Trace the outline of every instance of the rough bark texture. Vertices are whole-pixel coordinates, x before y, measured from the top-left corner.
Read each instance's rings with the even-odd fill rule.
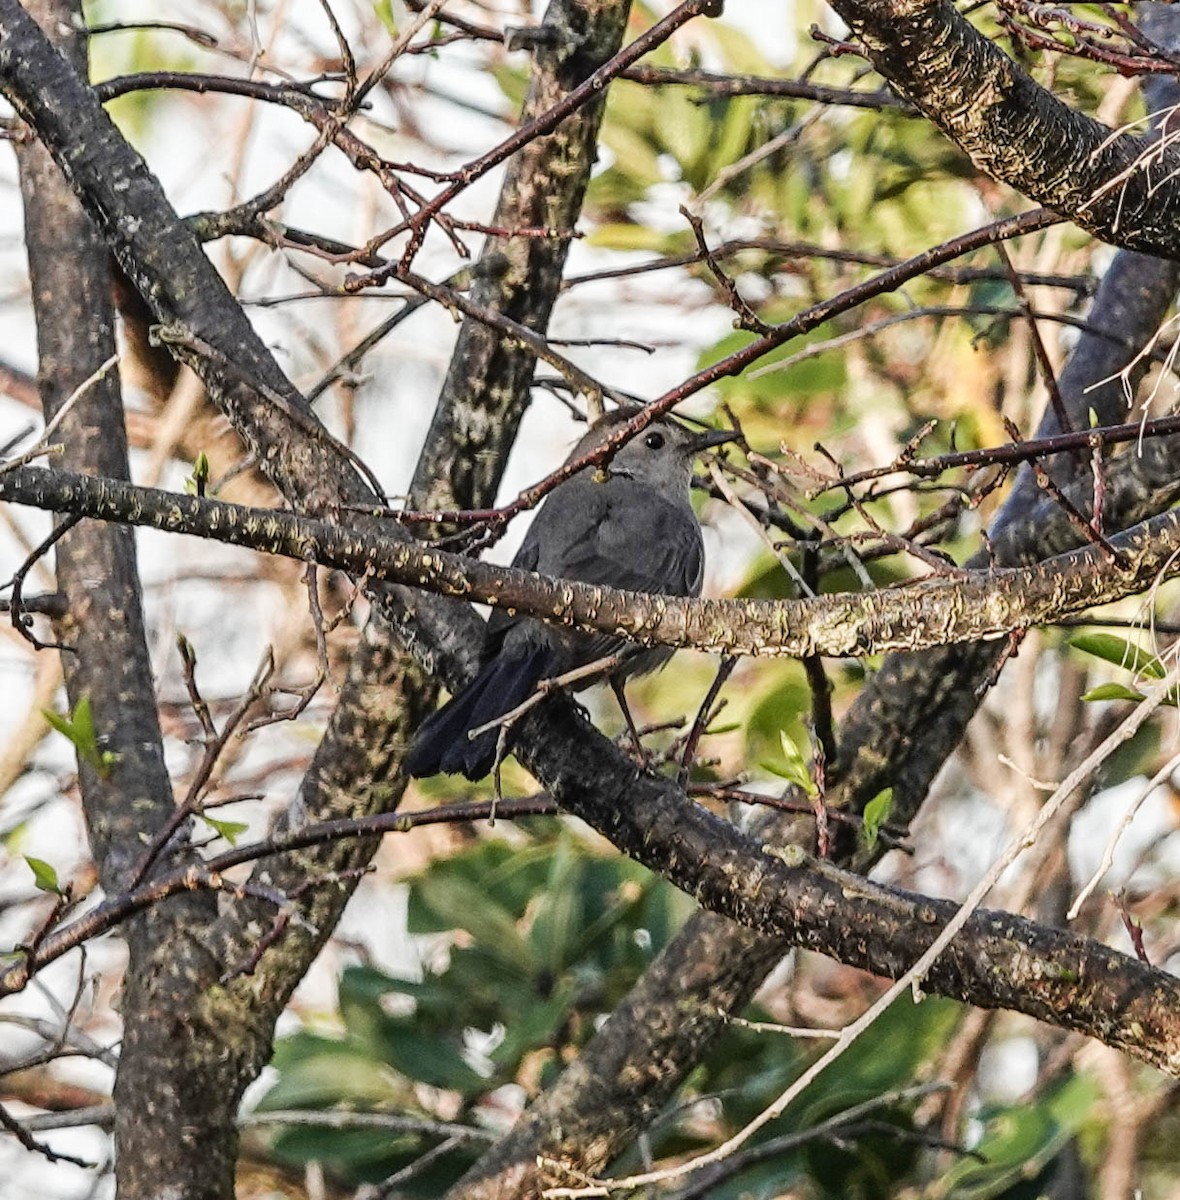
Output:
[[[568,700],[527,718],[529,738],[520,753],[529,768],[565,809],[583,818],[625,852],[693,894],[705,906],[747,926],[892,978],[902,973],[927,948],[958,905],[884,887],[801,854],[794,856],[806,869],[787,865],[774,849],[684,798],[673,782],[655,777],[620,759],[607,763],[588,740],[574,751],[574,729],[585,726]],[[1081,1020],[1105,1040],[1172,1073],[1180,1071],[1180,1009],[1171,1010],[1180,996],[1180,980],[1096,943],[1013,915],[979,910],[967,923],[965,940],[953,942],[926,977],[930,989],[984,1007],[1007,1007],[1072,1029]]]
[[[535,748],[525,751],[534,770],[548,779],[567,807],[612,839],[620,849],[654,868],[716,910],[733,916],[751,929],[828,953],[848,963],[897,975],[926,950],[958,906],[898,888],[878,885],[793,848],[761,841],[688,801],[670,780],[640,773],[623,755],[597,747],[594,732],[568,701],[531,723]],[[961,916],[947,962],[925,965],[923,978],[934,989],[988,1007],[1007,1007],[1098,1038],[1173,1073],[1180,1072],[1175,1052],[1177,1014],[1150,1010],[1180,987],[1173,975],[1088,939],[1014,915],[972,911]],[[148,905],[212,882],[214,874],[266,856],[270,861],[340,837],[346,822],[333,821],[226,851],[204,864],[179,866],[107,901],[62,929],[50,933],[19,962],[0,973],[0,995],[20,991],[33,971]],[[664,1064],[645,1061],[622,1065],[595,1082],[600,1093],[610,1092],[613,1078],[628,1080],[632,1072],[654,1085],[664,1080]],[[692,975],[712,973],[712,964],[683,962],[680,976],[665,974],[669,982],[690,983]],[[644,1031],[643,1044],[668,1044],[672,1030],[662,1026]],[[384,813],[365,827],[405,830],[404,820]],[[1042,977],[1062,986],[1030,991],[1019,981]],[[1111,996],[1117,994],[1132,998],[1111,1018]],[[706,1015],[691,1009],[681,1016],[691,1024]],[[568,754],[570,734],[577,734],[578,751]],[[625,812],[624,795],[643,807]],[[826,931],[832,931],[834,950],[824,950]],[[593,761],[600,763],[592,779],[586,771]],[[1131,736],[1135,723],[1127,722],[1121,734]]]
[[[99,746],[115,755],[109,772],[79,760],[79,778],[90,841],[104,891],[117,894],[143,850],[143,838],[162,826],[173,809],[172,787],[165,769],[131,528],[84,521],[56,544],[56,579],[68,613],[55,627],[57,639],[70,649],[62,655],[71,712],[85,697],[91,704]],[[184,1141],[191,1111],[220,1111],[229,1136],[200,1148],[204,1175],[217,1195],[232,1187],[235,1153],[233,1096],[210,1067],[219,1057],[191,1023],[159,1020],[161,994],[170,991],[169,975],[185,968],[185,930],[206,924],[215,914],[214,897],[190,895],[160,906],[128,923],[129,964],[122,997],[124,1032],[115,1089],[118,1112],[115,1130],[119,1194],[127,1200],[159,1195],[162,1163],[173,1154],[171,1142]],[[42,145],[31,141],[17,147],[38,338],[40,388],[47,421],[116,351],[107,248]],[[129,476],[118,371],[112,367],[74,402],[55,436],[66,446],[62,462],[79,471],[115,479]],[[76,32],[82,25],[81,6],[70,0],[36,0],[31,13],[56,37],[79,71],[85,71],[86,41]],[[156,1121],[142,1121],[143,1111],[154,1111]]]
[[[967,21],[949,0],[833,0],[832,7],[848,24],[877,71],[965,151],[982,171],[1072,220],[1105,242],[1170,258],[1180,258],[1180,234],[1174,207],[1164,195],[1180,163],[1176,150],[1139,136],[1118,133],[1058,100]]]
[[[860,593],[834,593],[801,600],[717,600],[651,596],[545,577],[277,511],[251,508],[67,473],[22,467],[0,476],[0,497],[48,509],[193,535],[360,574],[368,569],[374,579],[490,604],[508,611],[542,616],[556,623],[623,636],[642,645],[684,647],[756,657],[861,656],[899,648],[912,649],[1001,637],[1013,631],[1054,622],[1091,607],[1124,598],[1180,571],[1180,513],[1163,513],[1097,545],[1087,545],[1030,566],[939,575],[905,586]],[[1158,506],[1177,493],[1174,484],[1151,493]]]
[[[106,779],[83,763],[84,800],[93,847],[101,866],[104,887],[117,886],[131,865],[140,826],[133,800],[146,805],[149,823],[171,809],[171,794],[160,751],[160,736],[147,657],[133,534],[131,529],[85,523],[66,535],[55,549],[58,587],[67,597],[69,612],[55,632],[70,649],[64,657],[71,701],[90,695],[101,746],[119,744],[121,753],[140,743],[149,749],[121,758]],[[38,328],[38,383],[47,422],[116,352],[105,247],[50,158],[38,143],[17,144],[26,220],[26,240]],[[116,479],[128,479],[127,447],[117,367],[112,365],[102,377],[87,386],[59,427],[66,449],[62,460],[80,473]],[[68,28],[79,12],[73,3],[43,0],[32,9],[45,25]],[[68,51],[84,63],[85,40],[70,35]]]
[[[371,500],[371,494],[285,378],[149,171],[102,112],[76,72],[51,51],[17,4],[0,2],[0,85],[52,152],[156,318],[204,341],[209,351],[188,357],[215,400],[251,445],[263,467],[293,504],[318,510],[340,500]],[[258,1004],[266,974],[222,986],[221,977],[241,963],[275,914],[249,901],[227,907],[218,923],[208,897],[201,897],[199,917],[153,941],[153,957],[130,979],[125,1016],[131,1060],[144,1064],[116,1088],[130,1142],[120,1139],[120,1181],[127,1197],[167,1195],[183,1200],[232,1197],[236,1113],[241,1094],[268,1058],[276,1011],[330,927],[327,923],[315,940],[302,935],[282,942],[283,965],[302,954],[293,970],[278,972],[271,1010]],[[321,770],[314,778],[332,787],[333,800],[372,795],[371,776]],[[385,743],[357,741],[351,767],[366,766]],[[320,889],[339,904],[342,887]],[[383,761],[376,780],[379,785],[389,771]],[[308,878],[309,863],[303,862],[300,883]],[[162,795],[172,810],[167,780]]]

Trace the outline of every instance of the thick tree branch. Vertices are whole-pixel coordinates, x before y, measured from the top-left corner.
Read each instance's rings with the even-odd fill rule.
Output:
[[[915,897],[893,908],[897,894],[800,854],[787,854],[788,861],[806,862],[811,869],[795,872],[727,823],[685,800],[671,783],[621,763],[606,770],[589,745],[571,763],[563,727],[573,728],[569,704],[532,718],[526,762],[566,810],[578,814],[628,853],[692,893],[706,906],[761,931],[786,935],[790,941],[896,978],[932,940],[957,905]],[[1131,959],[1089,942],[1086,953],[1068,964],[1051,952],[1043,969],[1009,956],[998,970],[993,939],[1003,928],[1013,933],[1012,951],[1019,945],[1079,947],[1086,941],[1008,914],[980,913],[968,924],[981,939],[968,953],[954,945],[928,979],[938,991],[977,1003],[984,994],[1036,1016],[1069,1026],[1088,1010],[1092,1016],[1101,1007],[1105,1029],[1127,1050],[1138,1035],[1134,1023],[1123,1024],[1128,1004],[1141,1012],[1152,1009],[1152,1061],[1167,1071],[1180,1071],[1180,1010],[1166,1011],[1165,995],[1180,994],[1180,980],[1159,971],[1147,992],[1125,971]],[[858,899],[865,903],[877,932],[871,938],[855,913]],[[878,939],[882,922],[893,926],[893,932]]]
[[[981,170],[1070,219],[1105,242],[1173,259],[1180,258],[1180,226],[1168,183],[1180,169],[1180,153],[1166,142],[1115,131],[1057,100],[960,14],[950,0],[832,0],[832,7],[847,22],[877,71],[960,146]]]
[[[912,649],[999,637],[1131,595],[1180,570],[1180,513],[1165,513],[1112,538],[1107,546],[1088,546],[1031,566],[933,576],[911,584],[867,593],[837,593],[804,600],[707,600],[644,595],[545,577],[277,511],[251,508],[62,472],[20,466],[0,475],[0,498],[56,511],[201,536],[379,579],[538,616],[556,623],[619,634],[641,644],[686,647],[728,654],[780,657],[861,656],[891,649]]]
[[[606,62],[596,65],[596,52],[609,42],[598,33],[586,38],[587,31],[595,31],[597,22],[574,16],[573,7],[554,6],[566,15],[556,24],[559,40],[564,41],[557,53],[563,58],[570,56],[569,64],[580,81],[547,109],[521,124],[509,137],[464,167],[456,180],[424,204],[413,217],[380,236],[369,248],[376,250],[397,235],[410,231],[410,243],[403,258],[407,265],[419,248],[429,219],[437,215],[474,181],[539,138],[553,133],[582,107],[596,104],[610,81],[632,64],[668,40],[676,30],[698,16],[716,16],[720,11],[718,0],[682,0],[679,4]],[[351,291],[380,284],[388,277],[388,269],[380,268],[349,281]],[[601,17],[616,6],[603,0],[597,0],[586,11],[586,17]],[[581,64],[569,53],[585,52]]]
[[[158,323],[182,325],[215,349],[218,360],[193,355],[188,359],[214,400],[248,442],[260,465],[284,495],[311,510],[339,501],[341,491],[358,500],[372,495],[324,434],[318,421],[283,374],[205,255],[198,240],[172,208],[155,176],[119,132],[82,79],[51,46],[15,0],[0,0],[0,89],[49,150]],[[216,363],[233,363],[234,375],[227,379]]]
[[[112,755],[110,770],[99,772],[79,754],[79,779],[90,844],[104,889],[118,892],[142,849],[142,836],[163,826],[173,808],[172,788],[165,766],[132,532],[115,526],[85,522],[72,529],[56,548],[57,588],[68,604],[65,617],[55,623],[55,640],[70,648],[62,657],[70,708],[89,700],[99,745]],[[44,147],[32,141],[17,146],[40,363],[39,382],[47,423],[67,401],[71,407],[53,434],[64,446],[63,461],[82,472],[126,478],[129,474],[118,371],[99,371],[116,352],[108,251]],[[215,1111],[225,1105],[224,1088],[210,1045],[178,1035],[160,1023],[161,983],[189,970],[181,931],[211,922],[216,912],[214,896],[189,894],[154,909],[125,926],[130,962],[122,998],[123,1036],[116,1082],[119,1193],[128,1200],[157,1195],[160,1162],[171,1156],[171,1142],[191,1111]],[[85,71],[86,43],[81,5],[73,0],[37,0],[30,7],[81,71]],[[203,1169],[209,1178],[232,1184],[237,1139],[231,1123],[228,1137],[203,1149]],[[143,1121],[145,1110],[157,1114],[154,1122]]]
[[[899,976],[926,950],[960,906],[873,882],[802,853],[762,842],[684,797],[672,781],[638,771],[620,754],[610,764],[604,788],[592,790],[561,765],[562,804],[591,822],[619,846],[713,908],[752,928],[888,977]],[[982,1007],[1005,1007],[1084,1033],[1180,1076],[1180,978],[1092,940],[1000,911],[976,911],[926,981],[931,989]],[[77,921],[90,937],[167,898],[189,890],[220,886],[222,874],[262,856],[272,862],[285,854],[363,832],[405,831],[413,822],[393,813],[310,826],[224,852],[199,865],[179,866],[104,902]],[[80,940],[71,925],[48,935],[25,959],[0,973],[0,995],[19,990],[31,974]],[[551,714],[566,732],[553,737],[533,762],[546,773],[565,754],[560,744],[571,731],[590,729],[571,703],[562,701]],[[580,757],[585,768],[599,757],[591,746]],[[637,799],[639,807],[625,813],[622,793]]]

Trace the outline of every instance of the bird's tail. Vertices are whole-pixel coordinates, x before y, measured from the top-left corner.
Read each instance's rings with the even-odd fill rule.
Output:
[[[474,679],[424,722],[416,734],[405,759],[405,769],[411,777],[426,777],[440,772],[460,773],[473,782],[487,775],[493,767],[500,727],[490,729],[473,739],[468,738],[469,731],[503,716],[525,700],[539,681],[549,675],[557,664],[553,646],[542,640],[530,640],[514,646],[505,645],[481,669]]]

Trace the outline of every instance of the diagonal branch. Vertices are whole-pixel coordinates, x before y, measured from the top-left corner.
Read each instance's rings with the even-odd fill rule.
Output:
[[[1002,911],[975,909],[965,918],[959,904],[872,882],[791,847],[785,849],[760,841],[684,797],[670,780],[647,774],[635,780],[633,766],[620,754],[607,772],[607,791],[636,787],[634,811],[607,811],[607,800],[562,767],[562,804],[607,834],[623,851],[644,862],[713,909],[759,931],[891,978],[903,974],[931,947],[952,920],[962,924],[959,933],[923,979],[930,989],[982,1007],[1008,1008],[1099,1039],[1175,1075],[1180,1075],[1180,978],[1090,939]],[[60,957],[65,950],[172,896],[188,891],[225,886],[223,873],[262,857],[272,862],[299,849],[376,832],[406,832],[414,820],[393,813],[309,826],[225,851],[201,864],[181,865],[108,899],[69,925],[54,931],[0,974],[0,995],[19,991],[35,971]],[[570,728],[590,729],[571,704],[565,701],[552,710],[557,722]],[[533,761],[546,772],[552,752],[562,755],[559,736]],[[641,845],[652,829],[676,832]],[[582,755],[582,766],[596,759],[592,747]]]
[[[1180,154],[1166,139],[1157,140],[1114,130],[1056,99],[959,13],[950,0],[831,0],[832,7],[849,25],[875,69],[963,149],[982,171],[1068,218],[1105,242],[1174,259],[1180,258],[1180,208],[1170,183],[1180,169]]]

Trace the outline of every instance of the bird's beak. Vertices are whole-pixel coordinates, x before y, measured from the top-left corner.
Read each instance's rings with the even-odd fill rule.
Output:
[[[691,448],[693,454],[698,454],[728,442],[737,440],[740,435],[734,430],[711,430],[700,433],[693,438]]]

